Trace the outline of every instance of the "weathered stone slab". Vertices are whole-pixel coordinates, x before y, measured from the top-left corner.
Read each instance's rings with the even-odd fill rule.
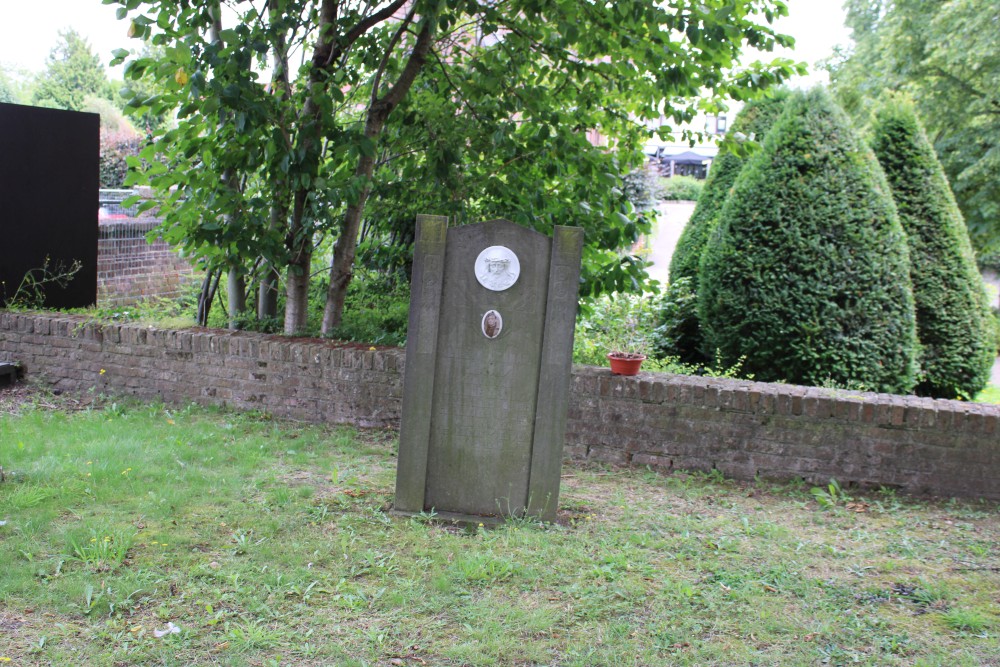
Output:
[[[503,220],[447,229],[442,219],[420,217],[415,255],[395,509],[406,512],[432,511],[462,516],[516,516],[526,513],[552,520],[557,508],[560,465],[565,429],[582,236],[578,228],[557,228],[554,239]]]

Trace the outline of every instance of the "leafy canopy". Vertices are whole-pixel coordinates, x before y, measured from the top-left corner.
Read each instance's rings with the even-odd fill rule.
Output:
[[[838,54],[828,65],[835,94],[859,125],[868,125],[879,102],[889,91],[906,91],[916,103],[917,111],[945,171],[978,251],[982,254],[1000,253],[1000,60],[996,42],[997,28],[1000,23],[1000,3],[990,0],[849,0],[846,4],[854,45]]]
[[[59,32],[59,40],[48,56],[45,70],[38,78],[32,94],[32,103],[36,105],[78,111],[85,109],[87,98],[93,97],[111,99],[114,95],[99,57],[93,53],[88,42],[73,29]]]
[[[364,1],[272,0],[265,4],[229,3],[236,20],[227,28],[216,5],[173,0],[106,0],[132,21],[134,36],[151,40],[157,51],[135,57],[122,49],[117,55],[130,81],[155,80],[162,92],[132,95],[136,112],[177,113],[178,127],[164,133],[146,155],[148,170],[132,178],[157,188],[168,238],[210,268],[227,267],[251,274],[262,265],[287,269],[286,282],[311,273],[312,251],[334,241],[327,304],[350,281],[360,238],[360,261],[406,267],[415,213],[448,214],[457,225],[500,216],[546,232],[555,224],[578,224],[587,230],[584,293],[637,289],[645,279],[642,263],[626,250],[650,222],[624,196],[621,177],[642,161],[641,147],[649,135],[642,122],[665,115],[677,126],[731,98],[750,99],[798,70],[789,60],[738,66],[741,51],[749,45],[765,51],[792,40],[775,33],[769,24],[788,9],[777,0],[581,3],[575,0],[511,0],[499,4],[465,0],[399,0],[378,6]]]

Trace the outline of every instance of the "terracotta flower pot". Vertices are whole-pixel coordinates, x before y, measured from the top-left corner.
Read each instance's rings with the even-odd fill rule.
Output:
[[[641,354],[632,354],[610,353],[607,356],[610,362],[611,372],[616,375],[633,376],[639,373],[642,361],[646,359],[646,356]]]

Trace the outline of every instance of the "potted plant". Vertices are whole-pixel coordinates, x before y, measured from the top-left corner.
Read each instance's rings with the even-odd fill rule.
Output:
[[[642,362],[647,358],[646,353],[649,344],[644,334],[640,333],[634,318],[628,317],[624,324],[625,328],[621,335],[615,338],[610,352],[606,355],[609,360],[612,373],[618,375],[633,376],[639,373]]]

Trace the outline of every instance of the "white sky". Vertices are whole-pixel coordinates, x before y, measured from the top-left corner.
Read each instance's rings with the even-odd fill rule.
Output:
[[[138,44],[127,37],[128,22],[115,19],[115,6],[102,5],[100,0],[0,0],[0,64],[6,67],[34,71],[44,70],[46,56],[58,40],[58,32],[71,27],[86,38],[105,65],[111,60],[111,51],[117,48],[136,48]],[[791,14],[777,23],[779,31],[792,35],[798,40],[794,53],[776,54],[807,62],[811,65],[830,54],[835,44],[848,44],[849,36],[843,25],[842,0],[786,0]],[[812,75],[803,85],[825,80],[825,75]]]
[[[128,22],[115,20],[116,7],[103,5],[99,0],[0,0],[0,64],[6,67],[35,71],[44,70],[46,58],[58,39],[58,32],[72,27],[88,40],[93,50],[98,54],[105,65],[111,60],[111,51],[117,48],[127,48],[132,46],[127,36]]]

